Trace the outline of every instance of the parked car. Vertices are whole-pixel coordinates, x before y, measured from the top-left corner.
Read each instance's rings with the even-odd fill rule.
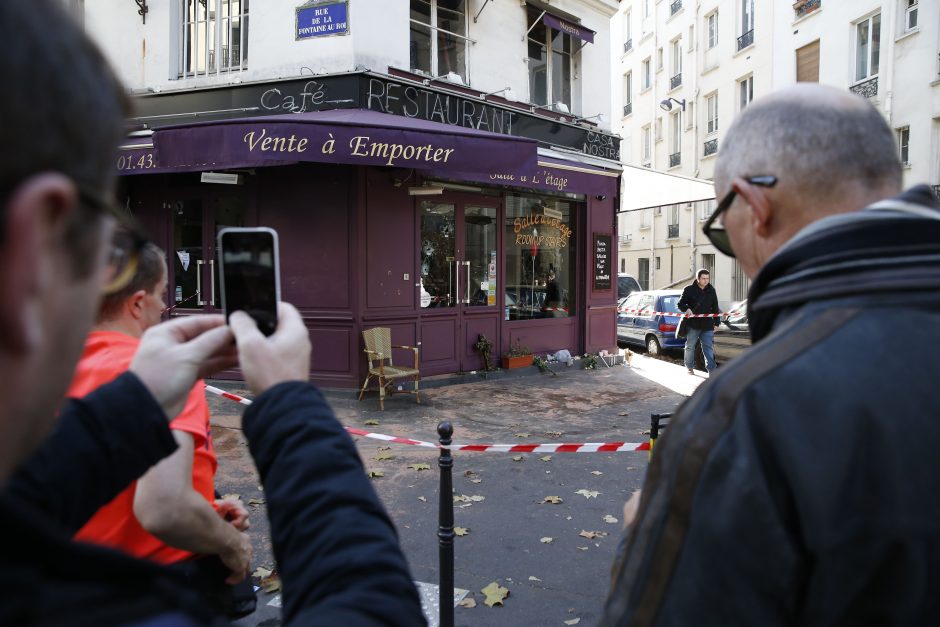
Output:
[[[619,273],[617,279],[618,300],[626,297],[636,291],[641,291],[641,287],[636,278],[629,274],[623,273]]]
[[[744,350],[751,346],[751,337],[748,323],[747,300],[745,299],[732,305],[722,317],[722,325],[716,330],[713,343],[716,359],[719,363],[723,363],[738,355]]]
[[[658,355],[666,351],[680,351],[684,349],[685,339],[675,337],[676,328],[679,321],[679,310],[677,305],[682,293],[680,290],[658,290],[654,291],[635,291],[619,302],[617,318],[617,343],[644,346],[650,355]]]

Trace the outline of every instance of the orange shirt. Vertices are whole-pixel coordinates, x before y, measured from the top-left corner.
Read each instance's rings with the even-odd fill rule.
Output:
[[[173,563],[192,557],[191,553],[168,546],[142,528],[133,512],[133,502],[136,486],[136,481],[96,513],[74,537],[79,540],[112,547],[137,557],[150,559],[162,563]],[[68,393],[69,397],[80,398],[116,378],[128,369],[139,344],[139,339],[119,332],[109,331],[94,331],[88,337]],[[190,393],[184,409],[170,424],[171,429],[183,431],[192,435],[194,440],[193,488],[210,503],[214,503],[214,479],[217,463],[212,444],[208,405],[205,397],[204,382],[198,381]],[[130,412],[126,418],[133,421],[134,417]]]

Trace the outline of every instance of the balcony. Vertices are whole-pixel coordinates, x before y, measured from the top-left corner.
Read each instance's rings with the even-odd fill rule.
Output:
[[[681,164],[681,152],[677,152],[669,155],[669,166],[670,168],[678,166]]]
[[[793,6],[795,13],[795,19],[798,19],[815,11],[821,7],[821,0],[798,0]]]
[[[623,110],[623,115],[624,117],[628,116],[632,114],[632,103],[629,103],[624,105]]]
[[[737,51],[741,51],[754,43],[754,30],[752,29],[737,38]]]
[[[668,224],[667,227],[667,239],[673,239],[679,237],[679,224]]]
[[[681,86],[682,82],[682,73],[680,72],[674,76],[670,80],[670,90],[676,89],[677,87]]]
[[[878,77],[874,77],[850,87],[850,91],[866,98],[871,98],[877,96],[878,92]]]
[[[626,53],[631,51],[633,47],[633,46],[632,38],[627,40],[624,44],[624,48],[623,52]]]
[[[675,0],[671,3],[670,10],[670,16],[674,15],[681,10],[682,6],[682,0]]]
[[[717,138],[704,142],[704,156],[709,156],[717,153],[718,149],[718,142]]]
[[[632,241],[632,234],[624,234],[619,236],[619,242],[620,246],[629,246]]]

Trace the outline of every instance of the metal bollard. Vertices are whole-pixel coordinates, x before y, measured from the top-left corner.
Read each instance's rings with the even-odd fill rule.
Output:
[[[439,545],[439,617],[440,627],[454,627],[454,519],[452,477],[453,459],[449,447],[452,442],[453,428],[450,422],[444,421],[437,426],[439,441],[442,446],[439,457],[440,476],[439,497],[439,527],[438,531]]]
[[[650,442],[649,457],[651,458],[657,440],[659,436],[659,432],[667,426],[664,421],[670,418],[672,414],[670,413],[664,413],[662,414],[651,414]]]

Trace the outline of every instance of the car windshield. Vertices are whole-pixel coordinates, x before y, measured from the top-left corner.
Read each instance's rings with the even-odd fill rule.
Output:
[[[679,313],[679,309],[677,304],[680,298],[677,294],[676,296],[669,296],[663,297],[662,302],[662,311],[666,312],[670,312]]]

